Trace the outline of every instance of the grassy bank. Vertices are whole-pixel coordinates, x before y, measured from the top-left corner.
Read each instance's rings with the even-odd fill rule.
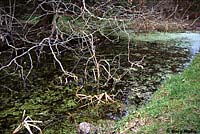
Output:
[[[120,133],[144,133],[153,134],[157,133],[161,134],[170,133],[196,133],[200,132],[200,54],[198,54],[193,61],[189,68],[185,70],[182,74],[178,74],[168,79],[160,88],[154,95],[151,101],[147,104],[138,110],[130,112],[130,114],[121,121],[117,122],[116,127]]]

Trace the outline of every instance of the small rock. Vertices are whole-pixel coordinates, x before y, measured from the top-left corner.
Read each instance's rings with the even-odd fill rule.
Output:
[[[97,134],[97,130],[95,126],[91,124],[86,122],[83,122],[79,124],[78,133],[79,134]]]

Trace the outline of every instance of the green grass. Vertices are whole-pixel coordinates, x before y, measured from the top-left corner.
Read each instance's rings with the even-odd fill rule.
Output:
[[[131,113],[126,117],[122,120],[116,123],[116,130],[120,131],[124,133],[145,133],[149,134],[164,133],[173,133],[173,131],[177,133],[181,133],[181,131],[187,133],[191,133],[191,131],[196,132],[196,133],[200,132],[200,54],[195,57],[195,58],[189,68],[185,70],[182,74],[178,74],[168,79],[160,88],[154,95],[151,101],[147,104],[138,110]]]

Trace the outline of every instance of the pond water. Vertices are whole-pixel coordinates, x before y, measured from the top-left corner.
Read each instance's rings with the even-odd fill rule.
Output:
[[[108,61],[101,64],[106,68],[110,67],[110,73],[114,77],[107,82],[103,79],[99,81],[107,84],[100,88],[101,92],[97,92],[97,88],[95,84],[92,80],[84,85],[84,71],[83,67],[87,53],[77,62],[76,58],[69,56],[69,54],[63,55],[62,61],[66,63],[65,67],[73,69],[75,73],[79,73],[80,81],[77,83],[70,83],[66,85],[59,84],[59,76],[60,72],[56,69],[54,64],[49,64],[47,60],[48,67],[42,66],[38,69],[34,69],[30,79],[30,84],[28,87],[29,91],[22,91],[20,86],[20,80],[14,75],[10,78],[0,79],[1,85],[1,98],[0,107],[1,111],[0,118],[1,132],[6,134],[11,132],[19,123],[23,110],[27,110],[27,114],[35,119],[44,121],[44,124],[40,126],[47,133],[54,133],[56,132],[61,134],[67,132],[76,133],[76,127],[79,122],[87,121],[90,122],[97,122],[98,120],[105,119],[117,120],[126,115],[129,108],[133,109],[137,109],[137,107],[146,103],[151,98],[153,93],[158,89],[162,81],[171,74],[180,72],[188,65],[195,54],[199,52],[200,48],[200,33],[171,33],[167,34],[154,34],[154,41],[151,35],[144,35],[131,41],[128,54],[127,40],[123,40],[120,42],[115,44],[106,42],[96,47],[96,55],[97,59],[102,59]],[[74,95],[77,90],[82,94],[94,95],[98,93],[103,93],[114,94],[117,103],[113,104],[103,104],[96,106],[91,105],[82,107],[86,102],[82,102]],[[102,77],[107,77],[107,74],[102,71]],[[91,70],[95,65],[88,65]],[[135,63],[132,67],[130,63],[131,62]],[[114,78],[120,78],[117,82]],[[76,65],[76,68],[70,68]],[[151,36],[151,40],[147,39]],[[4,76],[3,72],[0,76]],[[80,89],[80,85],[84,87]]]
[[[153,42],[168,42],[173,41],[174,43],[172,44],[175,44],[179,46],[185,46],[190,52],[190,58],[192,59],[194,55],[200,51],[200,44],[199,46],[200,40],[200,33],[198,32],[185,32],[183,33],[158,33],[142,34],[138,36],[133,34],[132,38],[133,37],[136,40],[140,41]],[[189,62],[185,64],[188,65],[189,65]]]
[[[187,41],[190,42],[190,46],[189,49],[192,57],[197,53],[200,51],[200,34],[196,33],[182,33],[181,35],[186,38]]]

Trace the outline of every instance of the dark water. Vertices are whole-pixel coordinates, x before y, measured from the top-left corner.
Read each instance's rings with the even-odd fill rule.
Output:
[[[123,78],[122,79],[123,83],[125,83],[123,87],[124,92],[128,92],[129,96],[128,94],[129,100],[128,98],[129,103],[139,105],[144,103],[150,98],[152,93],[157,89],[160,82],[165,79],[166,75],[167,74],[171,74],[179,72],[184,68],[184,63],[188,62],[190,59],[190,53],[188,49],[183,47],[174,46],[173,44],[165,44],[151,43],[137,42],[131,44],[130,51],[130,61],[137,63],[136,61],[140,61],[144,56],[143,62],[142,60],[140,64],[141,66],[134,65],[133,68],[130,68],[130,64],[127,60],[127,47],[124,43],[123,48],[121,45],[119,46],[115,44],[114,46],[108,46],[106,50],[113,50],[115,54],[121,55],[121,60],[120,64],[122,68],[125,67],[123,68],[129,69],[129,73]],[[109,51],[108,52],[108,58],[109,56]],[[121,51],[124,50],[124,53]],[[104,54],[106,56],[105,51]],[[140,67],[142,66],[143,68]]]
[[[99,85],[94,81],[93,72],[95,66],[92,61],[88,63],[87,74],[87,82],[85,78],[85,64],[87,61],[89,52],[85,52],[78,60],[68,53],[64,54],[62,60],[64,66],[75,73],[79,75],[79,79],[76,83],[68,77],[68,84],[64,84],[60,81],[65,79],[59,76],[63,73],[59,72],[57,65],[48,61],[51,58],[46,58],[47,62],[42,65],[38,68],[33,70],[33,72],[30,76],[26,90],[23,90],[23,83],[16,74],[5,78],[1,78],[7,73],[2,72],[0,81],[1,83],[1,102],[0,111],[1,109],[0,119],[1,131],[4,133],[9,133],[18,125],[22,115],[23,110],[27,110],[27,114],[35,119],[44,121],[44,125],[39,126],[43,129],[48,130],[52,133],[56,132],[63,133],[59,130],[66,129],[72,132],[76,130],[76,124],[83,121],[96,122],[97,120],[107,118],[116,120],[127,114],[127,110],[129,106],[135,106],[135,108],[146,103],[151,98],[152,94],[156,91],[163,80],[170,74],[181,72],[185,66],[198,51],[199,53],[199,40],[193,40],[192,45],[183,47],[177,46],[172,43],[130,42],[129,51],[126,41],[123,41],[115,44],[106,42],[96,47],[96,57],[100,64],[102,65],[100,69],[101,77],[99,80]],[[110,95],[116,95],[112,99],[118,102],[114,104],[109,104],[100,103],[98,106],[96,101],[93,106],[92,104],[84,106],[85,104],[89,103],[89,100],[80,101],[76,96],[76,92],[87,95],[101,94],[106,92]],[[105,70],[105,67],[113,77],[108,79],[108,74]],[[195,39],[200,37],[195,34]],[[105,97],[101,99],[105,102]],[[64,127],[59,127],[63,125]]]

